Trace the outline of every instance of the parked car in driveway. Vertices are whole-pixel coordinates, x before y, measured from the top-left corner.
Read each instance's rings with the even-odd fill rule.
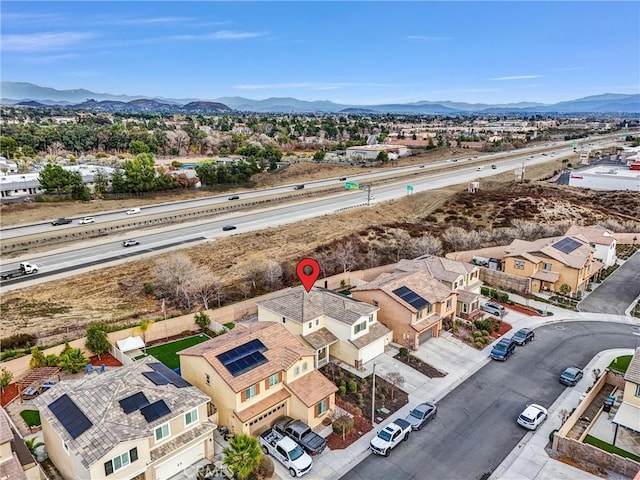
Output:
[[[78,224],[82,225],[85,224],[95,223],[95,218],[93,217],[84,217],[78,221]]]
[[[512,339],[507,338],[503,338],[494,346],[490,353],[490,357],[495,360],[505,361],[513,354],[515,350],[516,344]]]
[[[326,447],[326,440],[321,436],[316,433],[306,424],[300,420],[296,420],[288,416],[283,416],[273,422],[272,428],[276,431],[291,438],[299,445],[310,455],[314,456],[322,453]]]
[[[541,423],[547,418],[547,410],[543,407],[537,404],[529,404],[525,409],[518,417],[517,422],[520,425],[530,430],[536,430]]]
[[[487,302],[480,307],[485,312],[496,316],[503,317],[506,312],[505,307],[497,303],[493,302]]]
[[[569,386],[574,386],[581,380],[583,376],[583,372],[580,368],[576,367],[568,367],[561,373],[559,381],[563,384]]]
[[[518,346],[522,346],[529,342],[534,340],[535,336],[534,331],[528,328],[522,328],[515,333],[512,337],[512,339]]]
[[[404,419],[411,424],[413,430],[421,430],[423,426],[436,417],[437,411],[437,407],[434,403],[427,402],[417,405]]]

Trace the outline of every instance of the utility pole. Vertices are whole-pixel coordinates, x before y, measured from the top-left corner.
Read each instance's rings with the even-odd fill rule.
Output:
[[[371,200],[371,184],[368,184],[367,187],[367,206],[370,206]]]

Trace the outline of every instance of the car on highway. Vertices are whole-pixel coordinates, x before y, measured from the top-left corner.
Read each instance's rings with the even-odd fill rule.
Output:
[[[420,165],[419,169],[420,168],[425,168],[425,165]]]
[[[228,200],[236,200],[240,198],[238,195],[235,195],[228,197]]]
[[[545,408],[537,404],[529,404],[522,413],[518,416],[517,421],[518,424],[530,430],[536,430],[538,427],[547,417],[548,412]]]
[[[126,213],[128,215],[136,214],[141,213],[141,209],[139,208],[131,208],[133,209],[129,209]]]
[[[437,413],[437,406],[433,403],[429,402],[425,402],[418,405],[413,409],[410,412],[404,419],[411,424],[413,430],[421,430],[423,426],[436,417]]]
[[[492,315],[501,317],[505,315],[506,311],[505,307],[497,303],[493,302],[486,302],[481,306],[481,310]]]
[[[497,165],[493,164],[492,166],[491,164],[491,169],[497,169]]]
[[[54,226],[56,226],[73,223],[71,219],[63,218],[59,218],[55,220],[50,223]]]
[[[222,230],[225,231],[235,230],[238,227],[234,225],[226,225],[222,227]]]
[[[523,346],[527,343],[534,340],[535,336],[534,331],[529,328],[522,328],[515,333],[512,337],[512,340],[519,346]]]
[[[509,338],[503,338],[494,346],[490,353],[490,357],[495,360],[502,361],[506,361],[515,351],[516,343]]]
[[[93,217],[85,217],[81,219],[77,222],[81,225],[86,224],[95,223],[95,218]]]
[[[564,370],[560,376],[559,381],[564,385],[570,386],[574,386],[581,380],[583,376],[583,372],[580,368],[576,367],[569,367]]]
[[[127,239],[122,242],[123,247],[127,247],[139,245],[139,241],[138,241],[134,239]]]
[[[338,180],[342,181],[346,181],[347,179],[347,177],[342,177]]]
[[[481,171],[485,168],[481,166],[480,166],[478,168],[477,166],[477,171]]]
[[[293,188],[296,190],[304,189],[306,187],[303,185],[297,185]]]

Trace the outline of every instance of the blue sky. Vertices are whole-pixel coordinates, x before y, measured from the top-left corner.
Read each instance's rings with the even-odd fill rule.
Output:
[[[524,101],[551,103],[604,93],[640,93],[640,2],[545,2],[386,2],[205,2],[23,2],[2,1],[2,81],[23,81],[60,89],[84,88],[104,93],[206,99],[235,95],[255,99],[289,96],[305,100],[326,100],[349,104],[450,100],[474,103],[506,103]]]

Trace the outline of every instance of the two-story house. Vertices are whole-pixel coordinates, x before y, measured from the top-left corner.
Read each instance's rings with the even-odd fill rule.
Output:
[[[423,271],[410,273],[384,273],[372,281],[352,289],[352,294],[355,299],[373,304],[380,307],[378,314],[378,320],[393,331],[393,341],[412,349],[417,349],[419,345],[430,338],[439,336],[442,329],[443,318],[454,321],[457,301],[457,292],[447,287]]]
[[[314,287],[307,293],[303,287],[297,287],[280,295],[258,303],[258,320],[263,321],[272,321],[281,323],[294,335],[301,339],[315,351],[315,363],[317,368],[326,364],[331,356],[357,368],[385,352],[392,338],[392,331],[377,321],[379,307],[321,288]]]
[[[575,237],[563,236],[564,237],[545,238],[534,241],[515,240],[508,246],[503,265],[505,273],[530,278],[532,292],[556,292],[564,284],[569,286],[572,294],[583,293],[591,280],[601,269],[604,264],[594,258],[594,249],[586,242]]]
[[[275,419],[285,414],[301,420],[314,428],[334,409],[336,386],[315,369],[315,352],[289,332],[281,323],[263,321],[237,325],[225,334],[179,352],[182,376],[208,395],[217,408],[220,422],[229,426],[233,432],[257,435],[267,429]]]
[[[481,308],[481,293],[480,267],[473,264],[431,255],[424,255],[411,260],[403,259],[396,264],[396,272],[409,272],[422,271],[427,273],[450,289],[454,290],[458,293],[457,298],[456,316],[471,321],[475,320],[483,316]]]
[[[161,480],[170,478],[201,460],[214,458],[213,424],[208,421],[209,397],[151,356],[133,364],[99,374],[95,373],[78,380],[63,381],[33,400],[40,412],[45,446],[49,457],[66,479],[96,479]]]
[[[619,425],[640,434],[640,348],[637,348],[624,376],[625,384],[622,403],[620,405],[612,421],[616,426],[616,436]]]
[[[0,479],[5,480],[39,480],[46,477],[17,432],[12,429],[8,415],[3,408],[0,411]]]
[[[589,243],[591,247],[595,249],[594,258],[602,262],[605,268],[614,265],[617,261],[616,249],[617,243],[613,232],[599,225],[585,226],[574,225],[567,230],[565,236],[572,236]]]

